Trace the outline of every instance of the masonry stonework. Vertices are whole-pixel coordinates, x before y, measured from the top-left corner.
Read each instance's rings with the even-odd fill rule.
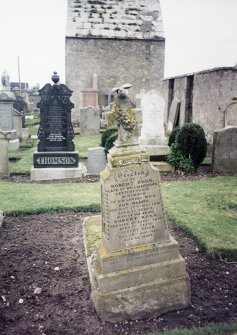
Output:
[[[162,19],[159,0],[134,0],[129,2],[124,0],[116,1],[94,1],[93,4],[87,0],[76,1],[68,0],[68,10],[66,40],[66,83],[74,92],[72,99],[75,105],[75,111],[82,107],[82,91],[89,87],[92,87],[92,78],[95,73],[98,78],[99,102],[100,106],[108,104],[105,97],[114,86],[119,86],[127,82],[133,82],[133,87],[130,91],[130,95],[135,101],[135,95],[142,89],[149,90],[155,88],[160,88],[164,73],[164,62],[165,42]]]
[[[179,125],[182,125],[186,122],[193,122],[201,125],[204,129],[208,143],[212,144],[214,131],[223,128],[225,125],[225,111],[233,99],[233,97],[237,96],[237,67],[223,67],[181,76],[165,79],[162,84],[162,90],[166,103],[166,114],[168,119],[170,105],[174,96],[181,101]]]

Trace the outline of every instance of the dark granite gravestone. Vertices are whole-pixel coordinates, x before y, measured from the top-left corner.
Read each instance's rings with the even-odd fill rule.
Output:
[[[25,128],[26,128],[25,119],[26,104],[23,97],[22,97],[15,92],[16,97],[16,101],[15,99],[13,103],[13,108],[22,114],[22,127]]]
[[[71,119],[71,110],[74,106],[70,99],[72,92],[68,87],[63,84],[58,84],[59,80],[59,77],[55,71],[52,79],[55,85],[46,84],[39,92],[41,99],[37,106],[40,110],[40,126],[38,132],[39,143],[38,144],[38,152],[34,153],[34,168],[65,168],[78,167],[79,158],[78,154],[75,150],[75,146],[73,142],[74,134]]]

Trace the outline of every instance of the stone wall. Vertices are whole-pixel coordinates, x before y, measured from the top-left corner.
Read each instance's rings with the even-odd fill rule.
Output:
[[[134,86],[129,91],[130,96],[135,100],[135,95],[142,89],[149,90],[155,87],[159,89],[161,87],[161,83],[164,73],[164,52],[165,44],[164,40],[151,41],[147,40],[126,40],[104,39],[96,39],[74,38],[68,37],[66,40],[66,84],[73,92],[72,99],[75,105],[75,111],[82,107],[82,91],[92,86],[92,82],[93,74],[97,74],[98,78],[99,102],[100,106],[105,105],[104,95],[114,87],[126,83],[130,83]]]
[[[233,98],[237,96],[237,67],[229,68],[218,68],[173,78],[165,79],[162,85],[162,90],[166,103],[166,115],[168,116],[169,112],[169,108],[173,97],[177,97],[181,101],[180,114],[180,126],[185,122],[193,122],[201,125],[204,129],[208,143],[212,143],[213,139],[213,132],[224,127],[225,126],[224,121],[225,110],[231,102]]]

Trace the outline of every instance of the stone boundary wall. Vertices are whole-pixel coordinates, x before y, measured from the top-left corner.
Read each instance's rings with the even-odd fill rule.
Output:
[[[181,101],[180,114],[180,126],[186,122],[193,122],[201,125],[204,129],[208,143],[212,145],[213,139],[213,133],[216,129],[220,129],[224,127],[225,110],[231,102],[233,97],[237,96],[237,67],[223,67],[191,74],[165,79],[162,83],[162,90],[166,103],[166,115],[168,118],[169,112],[169,108],[173,97],[177,98]],[[189,84],[191,78],[193,81],[193,88]]]

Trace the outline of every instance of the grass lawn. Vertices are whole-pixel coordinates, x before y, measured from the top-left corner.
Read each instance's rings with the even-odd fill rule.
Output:
[[[10,174],[25,174],[29,175],[31,168],[33,164],[33,152],[36,151],[36,143],[35,146],[14,152],[10,152],[9,157],[17,160],[16,162],[10,161]],[[79,151],[79,158],[83,159],[87,158],[88,152],[88,148],[99,146],[101,137],[100,133],[95,135],[82,135],[84,136],[79,135],[75,136],[74,141],[76,149]],[[37,134],[38,128],[36,127],[31,127],[30,130],[31,134]]]
[[[77,150],[79,151],[79,157],[84,159],[88,157],[88,148],[98,147],[100,145],[101,141],[101,134],[95,134],[93,135],[76,135],[74,139],[74,141],[76,149]]]
[[[0,199],[1,209],[5,215],[13,215],[31,214],[49,212],[81,211],[92,211],[99,210],[100,206],[100,188],[99,183],[70,183],[48,184],[14,183],[0,180]]]
[[[148,334],[149,335],[228,335],[226,334],[232,335],[236,335],[237,327],[237,322],[229,324],[222,324],[211,327],[200,328],[190,329],[179,329],[160,333],[156,333]]]
[[[33,146],[29,148],[25,148],[25,150],[21,150],[9,153],[10,162],[9,167],[10,174],[24,174],[28,175],[30,174],[30,170],[33,164],[33,152],[36,151],[36,145]],[[15,162],[12,160],[16,159],[16,161]]]
[[[26,126],[28,127],[32,126],[37,125],[40,123],[40,118],[38,117],[34,117],[34,119],[26,119],[25,122]]]
[[[205,179],[198,181],[166,182],[162,184],[162,190],[164,197],[164,204],[168,218],[175,222],[180,228],[196,239],[201,247],[203,247],[211,256],[225,257],[237,259],[237,177],[232,176]],[[63,183],[55,184],[11,183],[0,179],[0,198],[1,208],[7,215],[15,215],[25,213],[33,213],[75,210],[94,209],[99,209],[100,205],[100,194],[99,183]]]
[[[174,222],[183,230],[195,238],[198,242],[210,255],[215,256],[229,257],[237,259],[237,176],[226,176],[200,180],[200,181],[173,182],[167,183],[163,183],[162,188],[164,196],[164,203],[167,215]]]

